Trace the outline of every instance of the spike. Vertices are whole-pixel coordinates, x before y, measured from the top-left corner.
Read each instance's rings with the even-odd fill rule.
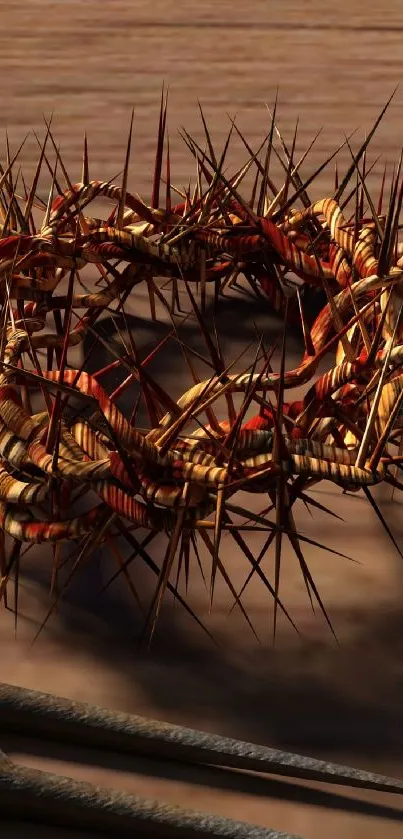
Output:
[[[128,171],[130,160],[131,145],[132,139],[132,134],[134,115],[134,108],[132,112],[127,143],[125,160],[122,178],[121,196],[120,198],[117,212],[116,225],[120,229],[123,225],[123,219],[126,199],[127,187]]]

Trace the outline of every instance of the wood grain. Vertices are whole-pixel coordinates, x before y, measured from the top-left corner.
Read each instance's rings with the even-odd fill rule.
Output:
[[[135,130],[129,185],[145,197],[149,197],[162,81],[169,86],[169,128],[174,182],[181,187],[194,174],[188,153],[178,133],[182,126],[202,141],[202,128],[197,103],[199,98],[218,147],[224,143],[233,114],[254,149],[268,130],[267,104],[272,107],[279,86],[279,125],[290,143],[299,116],[298,149],[301,153],[323,125],[323,130],[302,171],[307,176],[356,128],[353,144],[358,144],[402,77],[403,4],[398,0],[365,4],[352,0],[327,5],[317,0],[250,0],[247,4],[189,0],[127,0],[51,2],[44,0],[3,3],[0,31],[1,127],[8,130],[13,149],[31,129],[44,135],[43,114],[53,117],[54,132],[73,180],[80,177],[83,134],[88,133],[92,178],[108,179],[122,169],[131,108],[135,107]],[[155,646],[149,655],[136,651],[130,603],[122,586],[98,601],[95,593],[107,578],[104,568],[86,570],[38,644],[32,650],[28,644],[48,606],[44,555],[34,550],[26,559],[28,575],[21,595],[22,617],[15,642],[12,613],[1,616],[2,679],[40,689],[226,733],[323,754],[342,752],[344,761],[403,775],[402,700],[402,560],[382,535],[380,526],[364,501],[325,490],[319,496],[347,520],[336,525],[321,514],[303,522],[306,533],[352,555],[359,565],[313,552],[308,559],[340,635],[340,650],[329,639],[323,622],[311,616],[298,569],[287,552],[282,593],[307,637],[299,641],[284,628],[277,650],[270,647],[271,612],[264,589],[255,583],[245,601],[264,638],[260,650],[235,611],[228,617],[231,600],[222,586],[211,619],[202,582],[196,577],[190,600],[226,645],[223,653],[211,648],[175,605],[167,608]],[[91,757],[71,753],[61,766],[60,754],[30,755],[27,743],[15,744],[14,754],[41,766],[124,788],[298,833],[309,839],[370,839],[402,836],[397,814],[370,815],[338,807],[336,799],[303,801],[283,782],[265,789],[218,786],[216,775],[193,783],[168,769],[158,778],[150,765],[128,766],[94,765]],[[392,166],[402,146],[403,92],[399,89],[373,142],[370,163],[379,155]],[[225,350],[236,356],[243,332],[253,331],[253,315],[245,308],[232,317]],[[143,342],[154,339],[154,328],[146,323],[147,307],[140,295],[133,304]],[[38,152],[35,136],[29,135],[21,160],[27,181],[33,174]],[[384,513],[401,540],[401,508],[381,494]],[[242,585],[246,572],[238,554],[226,547],[235,585]],[[176,367],[165,362],[164,385],[173,392],[183,384]],[[333,167],[311,191],[315,198],[333,189]],[[236,167],[245,159],[241,142],[234,135],[229,162]],[[376,192],[382,168],[380,162],[372,180]],[[341,154],[340,167],[349,161],[348,153]]]

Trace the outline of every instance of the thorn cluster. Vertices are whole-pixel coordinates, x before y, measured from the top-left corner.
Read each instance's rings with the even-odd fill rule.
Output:
[[[275,107],[268,135],[255,153],[233,122],[221,156],[216,154],[202,111],[206,142],[204,151],[185,131],[183,136],[197,167],[197,186],[182,193],[171,185],[169,144],[166,140],[166,99],[162,95],[151,206],[127,188],[133,117],[130,127],[121,185],[90,179],[86,137],[81,183],[71,182],[48,123],[33,182],[29,189],[16,165],[22,146],[0,171],[0,285],[2,322],[0,364],[0,598],[7,602],[7,584],[13,574],[17,593],[23,543],[51,542],[53,549],[51,585],[57,604],[62,542],[70,542],[76,554],[71,574],[102,544],[108,546],[137,601],[137,591],[126,567],[139,555],[157,576],[157,586],[145,622],[151,637],[167,590],[198,620],[177,590],[182,567],[188,579],[191,551],[197,556],[200,539],[211,556],[210,598],[219,572],[249,623],[241,598],[250,577],[256,572],[274,599],[274,628],[278,608],[291,620],[279,596],[282,540],[287,537],[297,557],[311,602],[316,599],[331,625],[300,545],[317,543],[298,534],[293,514],[296,501],[324,509],[307,492],[312,485],[327,479],[348,491],[363,491],[386,526],[368,487],[381,481],[401,489],[395,470],[402,466],[403,259],[398,239],[403,190],[400,159],[391,183],[389,204],[384,211],[385,174],[376,208],[367,186],[367,148],[386,107],[356,154],[351,150],[352,161],[341,183],[336,169],[335,195],[312,203],[307,190],[339,149],[305,183],[298,172],[308,152],[295,162],[296,131],[289,151],[277,125]],[[224,361],[217,332],[213,341],[204,316],[209,283],[216,299],[236,284],[241,275],[255,294],[265,297],[285,321],[279,373],[272,370],[270,351],[260,337],[253,364],[239,371]],[[170,335],[142,361],[127,321],[125,304],[140,282],[147,288],[153,320],[161,305],[173,321]],[[179,341],[192,377],[192,385],[176,403],[148,371],[150,362],[169,340]],[[211,375],[201,382],[192,364],[191,351],[178,336],[179,288],[186,290],[196,326],[206,345]],[[92,374],[70,365],[69,352],[89,334],[105,344],[115,361]],[[222,531],[227,531],[245,556],[251,571],[241,592],[236,591],[220,551]],[[105,310],[124,319],[129,337],[119,348],[101,338],[93,327]],[[115,402],[136,381],[149,417],[149,429],[136,427],[137,404],[128,419]],[[291,322],[301,324],[306,351],[296,369],[286,369],[286,329]],[[248,150],[248,162],[232,176],[224,175],[225,157],[234,128]],[[269,498],[260,516],[233,501],[240,490]],[[158,533],[167,534],[167,550],[159,568],[146,549]],[[306,297],[311,288],[323,295],[324,307],[311,325]],[[259,557],[254,556],[246,539],[250,528],[268,533]],[[110,394],[99,381],[111,369],[125,372],[125,380]],[[101,219],[89,216],[87,207],[96,199],[112,201],[113,211]],[[275,553],[275,581],[269,582],[260,565],[272,542]],[[44,166],[53,177],[47,204],[38,197],[38,182]],[[274,153],[285,171],[284,184],[275,185],[269,169]],[[84,513],[72,515],[72,506],[89,493],[99,499]],[[91,289],[84,287],[81,274],[90,264],[100,276]],[[247,201],[240,193],[243,179],[254,171],[253,193]],[[307,385],[303,400],[286,401],[286,392]],[[42,395],[43,411],[34,413],[30,402],[33,390]],[[125,562],[117,544],[122,536],[133,551]],[[314,380],[323,358],[333,358],[326,372]],[[160,277],[168,278],[169,296],[161,289]],[[38,209],[44,217],[40,228],[33,219]],[[163,181],[165,185],[165,206],[159,206]],[[73,397],[83,408],[70,411]],[[141,540],[133,534],[140,528],[147,532]],[[225,419],[216,406],[227,405]],[[180,204],[172,201],[174,191],[180,194]],[[177,561],[176,584],[171,578]],[[240,407],[233,396],[241,393]],[[246,416],[255,404],[255,416]]]

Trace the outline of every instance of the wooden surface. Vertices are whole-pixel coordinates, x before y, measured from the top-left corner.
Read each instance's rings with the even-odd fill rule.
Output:
[[[112,571],[104,566],[84,570],[36,646],[28,646],[49,603],[44,583],[50,555],[41,549],[27,554],[25,583],[21,593],[21,620],[15,642],[12,613],[1,616],[2,680],[247,738],[329,756],[394,774],[403,774],[402,700],[403,560],[389,544],[364,499],[344,497],[326,487],[315,496],[347,519],[336,524],[326,516],[300,517],[305,533],[351,555],[360,565],[312,550],[307,556],[338,633],[341,646],[337,649],[322,619],[312,617],[296,563],[286,551],[281,593],[305,635],[299,640],[282,624],[276,650],[270,643],[272,609],[262,585],[254,582],[244,600],[263,640],[260,648],[236,610],[228,615],[231,599],[220,585],[212,615],[208,615],[208,599],[196,568],[190,601],[223,642],[224,650],[214,649],[177,606],[167,604],[152,652],[137,652],[131,602],[123,587],[115,587],[99,600],[95,595]],[[255,149],[269,128],[265,103],[272,107],[279,85],[279,124],[289,144],[299,116],[298,151],[303,151],[322,125],[324,129],[302,171],[307,175],[356,128],[355,146],[369,128],[402,76],[403,5],[397,0],[367,4],[343,0],[330,8],[318,0],[292,2],[163,2],[27,2],[9,3],[2,11],[0,32],[1,120],[14,149],[32,127],[43,137],[42,114],[53,115],[54,132],[74,181],[80,177],[83,132],[87,130],[91,157],[91,177],[107,180],[122,169],[131,107],[135,107],[135,133],[129,185],[147,198],[150,192],[161,84],[169,85],[169,125],[174,183],[182,187],[195,172],[178,130],[183,126],[200,141],[203,135],[196,99],[200,99],[215,142],[222,147],[233,115]],[[169,766],[159,769],[144,762],[134,765],[72,752],[62,754],[11,741],[2,747],[16,758],[121,788],[301,834],[306,839],[368,839],[401,837],[400,813],[349,807],[335,796],[309,792],[302,801],[299,786],[281,781],[242,781],[206,771],[192,779]],[[264,310],[245,303],[220,315],[229,359],[252,337],[256,318],[269,339],[280,327]],[[402,146],[403,91],[398,91],[372,146],[370,162],[379,154],[392,165]],[[178,396],[188,380],[175,359],[165,359],[158,372],[165,387]],[[148,311],[141,292],[131,304],[142,344],[154,339],[159,330],[145,321]],[[402,544],[401,506],[381,491],[382,509]],[[244,561],[226,540],[225,557],[237,588],[247,574]],[[32,134],[27,140],[22,160],[27,179],[33,174],[38,146]],[[333,190],[332,168],[319,179],[313,198]],[[235,136],[229,161],[237,167],[244,159],[242,144]],[[289,366],[301,355],[300,345],[291,339]],[[152,582],[139,566],[135,571],[147,593]],[[380,162],[372,182],[376,192],[382,168]],[[268,558],[265,571],[271,574],[273,560]],[[371,795],[366,802],[387,801]]]

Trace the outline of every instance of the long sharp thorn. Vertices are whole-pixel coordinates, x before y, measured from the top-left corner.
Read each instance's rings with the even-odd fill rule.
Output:
[[[335,199],[338,203],[342,195],[354,172],[356,165],[360,160],[376,131],[398,88],[397,85],[375,122],[371,130],[367,136],[364,143],[355,157],[337,191],[334,196]]]
[[[355,161],[354,155],[350,143],[346,137],[346,142],[353,160],[355,164],[357,176],[361,183],[361,193],[365,195],[370,206],[373,220],[376,226],[378,235],[381,242],[383,241],[384,235],[382,228],[371,197],[365,182],[365,172],[361,173],[359,166]],[[363,216],[363,211],[359,207],[358,183],[356,188],[357,202],[357,210],[356,212],[357,220]]]
[[[171,181],[170,158],[170,151],[169,136],[167,136],[167,145],[166,168],[166,209],[169,214],[172,210],[171,191]]]
[[[293,174],[294,162],[293,164],[296,143],[299,123],[299,119],[297,119],[292,145],[291,152],[289,156],[288,168],[287,169],[285,186],[284,193],[284,201],[287,201],[288,193],[289,189],[289,185],[293,178]],[[301,180],[298,175],[298,182],[297,187],[301,185]]]
[[[44,228],[48,227],[53,199],[55,185],[56,175],[59,159],[59,149],[56,153],[56,158],[54,166],[52,180],[48,198],[45,216],[43,224]]]
[[[390,261],[391,251],[393,247],[393,233],[394,221],[397,197],[402,159],[402,153],[399,160],[398,168],[392,191],[389,207],[385,224],[385,228],[379,255],[379,262],[378,273],[381,277],[390,270]]]
[[[28,223],[32,210],[33,204],[35,197],[40,174],[44,158],[45,150],[49,135],[49,129],[48,127],[46,134],[44,142],[40,152],[40,155],[37,166],[32,184],[29,195],[27,199],[24,214],[25,221]]]
[[[390,358],[399,324],[400,319],[403,309],[403,303],[400,308],[398,317],[395,324],[394,331],[389,343],[377,388],[373,401],[357,456],[356,465],[359,468],[364,468],[369,448],[371,444],[371,440],[376,419],[380,400],[388,369]]]
[[[346,142],[344,140],[338,147],[315,171],[302,185],[299,189],[296,190],[288,200],[272,217],[273,222],[278,222],[295,203],[298,198],[305,192],[307,188],[329,164],[344,147]],[[355,132],[353,132],[349,135],[348,140],[352,137]]]
[[[172,535],[169,542],[166,554],[161,570],[155,594],[150,609],[148,621],[153,617],[151,625],[148,645],[150,646],[154,635],[157,622],[160,612],[164,595],[166,590],[172,567],[181,535],[183,530],[183,523],[186,511],[186,496],[189,485],[185,485],[184,491],[185,501],[184,506],[178,509],[175,524]]]
[[[89,183],[89,168],[88,149],[87,138],[87,134],[85,131],[84,136],[83,158],[82,171],[82,175],[81,179],[83,184],[88,185]]]
[[[384,517],[380,509],[367,486],[363,487],[364,492],[372,507],[389,537],[400,556],[403,560],[403,554]]]
[[[123,225],[123,221],[127,190],[128,172],[130,159],[134,113],[134,108],[131,114],[131,118],[127,143],[124,167],[123,171],[122,180],[121,194],[118,207],[116,225],[120,229]]]
[[[152,191],[151,206],[153,208],[158,208],[159,202],[159,194],[161,178],[165,131],[166,117],[166,111],[167,103],[164,104],[164,86],[163,84],[161,96],[159,122],[156,155],[154,173],[154,178]]]
[[[310,331],[306,321],[305,313],[302,304],[301,295],[299,289],[297,289],[297,296],[300,314],[302,328],[305,347],[305,352],[307,356],[315,356],[315,350],[312,339]]]
[[[210,134],[208,130],[205,118],[202,109],[200,102],[198,100],[198,105],[204,129],[209,150],[210,157],[213,164],[214,168],[217,168],[217,161],[214,150],[211,140]]]
[[[276,94],[273,112],[271,115],[267,106],[266,106],[271,118],[271,122],[269,136],[265,158],[264,169],[259,197],[257,207],[257,216],[263,216],[266,200],[267,187],[270,167],[271,155],[273,147],[273,140],[275,121],[275,117],[277,109],[278,95],[278,88]]]
[[[378,217],[382,215],[383,201],[384,191],[386,176],[387,166],[387,162],[385,162],[383,174],[380,191],[378,202],[378,204],[377,213]]]
[[[237,596],[236,591],[222,562],[218,556],[217,561],[217,566],[232,595],[236,598],[236,602],[252,631],[256,639],[259,641],[258,636],[246,611],[242,603]],[[207,532],[201,527],[199,531],[201,537],[205,543],[211,555],[213,555],[214,549]]]

